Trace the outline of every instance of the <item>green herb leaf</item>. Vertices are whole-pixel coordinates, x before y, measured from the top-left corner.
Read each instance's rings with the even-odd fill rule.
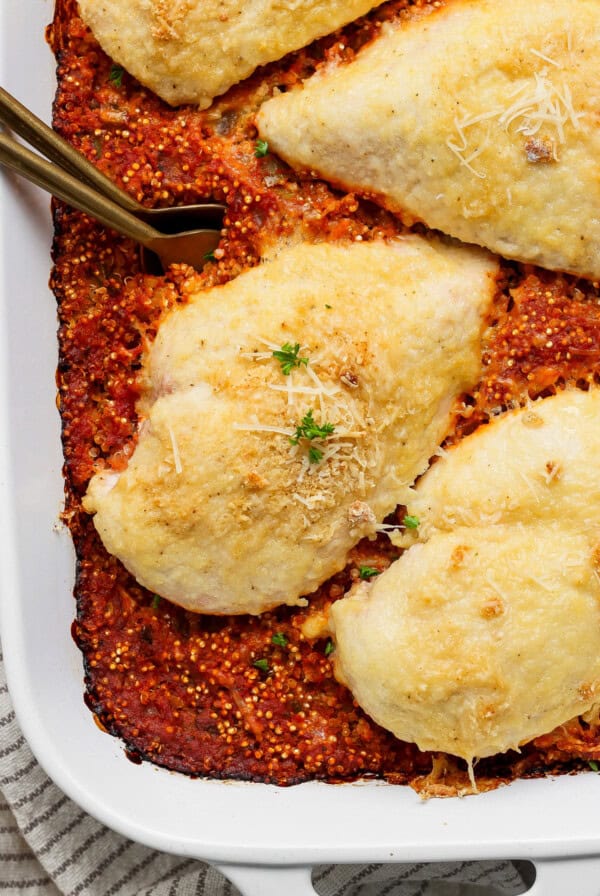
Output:
[[[588,763],[590,767],[593,771],[598,772],[599,768],[598,763],[594,760],[589,760]]]
[[[328,309],[332,309],[333,306],[327,303],[325,303],[325,307]]]
[[[292,369],[302,366],[307,366],[309,362],[308,358],[298,357],[300,346],[299,342],[293,345],[290,343],[284,343],[280,349],[273,351],[272,356],[278,360],[281,366],[282,373],[287,376],[291,373]]]
[[[322,459],[323,453],[320,449],[313,445],[310,445],[308,449],[308,455],[310,463],[319,463]]]
[[[325,645],[324,653],[326,657],[330,656],[331,654],[334,650],[334,644],[333,642],[330,638]]]
[[[161,599],[160,595],[154,593],[151,604],[152,609],[157,609],[161,601]]]
[[[303,440],[325,439],[334,432],[335,428],[334,424],[326,423],[319,425],[315,422],[312,409],[310,409],[296,428],[296,432],[294,436],[289,438],[290,444],[297,445]],[[319,463],[323,456],[323,451],[316,446],[311,444],[308,449],[309,463]]]
[[[414,516],[405,515],[403,522],[404,526],[408,529],[415,529],[419,527],[420,522],[418,518]]]
[[[262,158],[266,156],[269,150],[268,142],[261,139],[257,139],[255,146],[255,153],[254,153],[257,158]]]
[[[208,261],[214,261],[216,260],[213,249],[203,255],[203,260]]]
[[[114,84],[115,87],[119,89],[122,87],[122,82],[124,73],[124,69],[120,66],[116,64],[112,64],[109,74],[109,78],[108,79],[110,83]]]
[[[288,643],[288,638],[281,632],[273,634],[271,641],[273,645],[281,647],[286,647]]]
[[[367,565],[360,565],[359,568],[359,572],[360,578],[366,580],[378,575],[382,572],[378,569]]]
[[[310,409],[296,428],[296,432],[294,436],[290,438],[291,444],[297,445],[301,439],[313,440],[314,439],[325,439],[335,431],[335,424],[325,423],[319,425],[314,421],[312,408]]]
[[[259,659],[253,662],[253,666],[261,671],[265,673],[269,672],[269,664],[267,658],[262,658],[264,659]]]

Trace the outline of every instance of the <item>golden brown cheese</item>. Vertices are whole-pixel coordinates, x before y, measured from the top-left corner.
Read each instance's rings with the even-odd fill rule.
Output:
[[[523,743],[590,709],[600,695],[600,588],[593,539],[564,525],[535,524],[524,528],[501,525],[439,533],[426,543],[414,546],[372,583],[362,583],[331,608],[331,621],[336,640],[335,673],[351,689],[359,704],[382,726],[424,750],[443,751],[471,760],[518,748]]]
[[[294,166],[308,168],[347,188],[373,194],[408,220],[418,220],[468,242],[484,245],[503,256],[593,278],[600,278],[600,127],[600,36],[597,0],[539,0],[529,3],[518,0],[453,0],[432,14],[389,27],[349,65],[324,68],[300,88],[266,101],[258,116],[258,128],[273,150]]]
[[[163,322],[145,364],[147,385],[140,409],[145,418],[134,453],[124,473],[99,472],[91,481],[85,502],[104,543],[147,588],[193,611],[217,613],[258,613],[283,603],[294,605],[344,565],[348,549],[363,536],[374,533],[379,522],[409,495],[409,488],[449,429],[454,398],[477,380],[480,360],[480,334],[495,288],[496,263],[484,252],[408,237],[388,243],[298,244],[223,286],[195,295],[187,306],[174,309]],[[332,425],[333,432],[291,443],[310,411],[316,426]],[[297,363],[287,376],[272,351],[298,344]]]
[[[421,480],[408,502],[411,512],[420,520],[419,537],[425,539],[437,531],[451,531],[458,526],[474,527],[498,523],[520,525],[535,522],[563,522],[573,528],[590,531],[600,525],[600,391],[594,388],[587,392],[570,388],[550,398],[533,402],[526,407],[507,412],[444,453]]]
[[[204,108],[210,105],[212,99],[248,76],[259,66],[278,59],[364,14],[377,4],[376,0],[328,0],[326,4],[310,0],[279,2],[272,0],[203,0],[79,0],[81,15],[105,51],[140,81],[172,105],[192,103]]]
[[[407,506],[419,522],[411,547],[371,587],[362,585],[330,609],[337,644],[337,674],[349,685],[360,705],[378,722],[401,738],[416,742],[421,748],[453,753],[468,760],[512,749],[590,709],[598,700],[600,684],[600,480],[597,461],[600,449],[600,390],[580,391],[572,389],[496,418],[446,452],[419,481]]]

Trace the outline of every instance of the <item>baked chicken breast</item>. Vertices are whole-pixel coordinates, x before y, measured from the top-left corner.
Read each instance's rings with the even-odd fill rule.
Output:
[[[600,277],[600,179],[597,172],[600,153],[600,41],[597,0],[540,0],[530,3],[519,0],[451,0],[433,12],[387,28],[348,65],[326,66],[299,88],[266,101],[258,114],[258,128],[273,150],[296,168],[307,168],[348,189],[372,195],[409,222],[418,220],[467,242],[483,245],[503,256],[593,278]]]
[[[361,706],[380,724],[423,749],[453,753],[469,761],[512,749],[591,709],[600,698],[600,481],[598,473],[600,389],[587,392],[569,390],[509,413],[479,429],[441,457],[419,481],[407,506],[420,523],[411,547],[372,584],[362,583],[331,608],[331,623],[336,639],[336,675],[350,687]]]
[[[100,469],[91,482],[84,502],[105,545],[150,590],[193,611],[219,614],[263,612],[280,604],[296,604],[345,564],[347,550],[364,535],[374,534],[383,518],[405,499],[450,426],[454,398],[477,380],[480,366],[480,336],[495,288],[496,262],[486,253],[411,236],[391,242],[297,245],[224,285],[201,293],[168,313],[145,360],[146,388],[139,408],[142,419],[137,446],[123,473]]]
[[[105,52],[139,80],[171,105],[190,103],[207,108],[214,98],[248,76],[259,66],[278,59],[364,14],[377,4],[376,0],[330,0],[326,3],[309,0],[278,2],[273,0],[151,0],[79,0],[80,13]]]
[[[509,412],[478,430],[439,458],[419,484],[408,501],[410,512],[420,520],[419,535],[422,540],[437,531],[451,531],[458,526],[474,527],[487,524],[504,523],[520,526],[535,522],[562,522],[567,526],[593,532],[600,524],[600,465],[596,462],[600,455],[600,389],[585,391],[568,389],[550,398],[533,402],[527,407]]]
[[[504,524],[440,533],[425,543],[414,546],[371,584],[360,583],[348,597],[334,603],[330,612],[336,642],[335,672],[373,719],[403,740],[416,743],[421,749],[446,752],[469,761],[513,749],[590,709],[600,696],[600,583],[595,552],[598,542],[565,526],[538,523],[521,528]]]

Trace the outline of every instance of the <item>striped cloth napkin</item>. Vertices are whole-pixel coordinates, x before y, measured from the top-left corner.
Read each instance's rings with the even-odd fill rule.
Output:
[[[212,867],[202,862],[158,852],[133,842],[110,830],[84,812],[54,785],[35,760],[19,728],[9,695],[0,652],[0,893],[31,896],[214,896],[236,896],[238,890]],[[515,896],[526,891],[531,881],[527,864],[503,862],[399,865],[321,866],[314,869],[313,883],[318,896],[500,896]]]

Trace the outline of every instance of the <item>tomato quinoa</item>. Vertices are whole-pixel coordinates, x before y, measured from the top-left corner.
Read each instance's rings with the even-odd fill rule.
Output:
[[[105,56],[78,17],[74,0],[57,0],[55,19],[47,34],[58,61],[58,91],[54,109],[54,127],[129,193],[148,206],[183,204],[210,197],[228,205],[221,241],[201,275],[177,265],[162,277],[141,274],[137,248],[78,212],[56,203],[53,284],[60,322],[59,406],[62,419],[66,486],[65,519],[73,535],[77,556],[75,638],[85,658],[86,700],[100,726],[122,739],[132,760],[144,759],[187,774],[291,784],[315,778],[335,782],[373,775],[441,795],[468,786],[465,767],[457,760],[431,757],[376,726],[333,678],[329,640],[311,637],[312,622],[358,578],[382,572],[398,554],[385,536],[361,542],[350,554],[346,568],[311,596],[309,609],[281,609],[256,617],[215,617],[190,614],[144,590],[104,548],[80,502],[93,471],[99,463],[122,469],[134,447],[141,356],[166,310],[200,287],[223,283],[259,261],[262,246],[298,232],[306,240],[364,240],[390,237],[404,230],[396,218],[356,195],[339,193],[317,178],[296,176],[258,140],[252,117],[273,88],[287,89],[327,59],[348,58],[390,17],[427,13],[428,3],[394,0],[350,26],[258,72],[201,113],[191,107],[169,108]],[[573,382],[585,389],[600,373],[600,292],[597,285],[508,263],[485,338],[481,383],[458,406],[455,440],[506,408]],[[586,768],[600,757],[600,737],[596,726],[579,720],[531,743],[521,751],[481,762],[476,769],[482,790],[517,776]]]

